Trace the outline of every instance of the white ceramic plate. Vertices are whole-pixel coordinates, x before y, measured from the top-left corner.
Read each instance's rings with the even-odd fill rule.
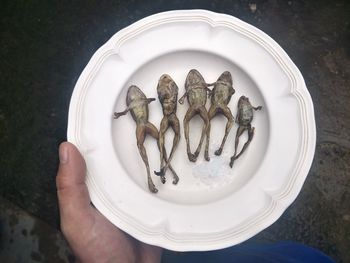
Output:
[[[92,202],[112,223],[143,242],[178,251],[219,249],[242,242],[272,224],[295,199],[300,190],[309,170],[313,158],[316,136],[313,104],[300,72],[280,46],[268,36],[256,28],[231,16],[200,10],[181,10],[162,13],[145,18],[118,32],[96,52],[82,73],[75,87],[70,104],[68,127],[68,140],[77,146],[86,160],[88,172],[87,183]],[[249,97],[253,105],[262,105],[264,110],[256,112],[252,125],[256,128],[254,138],[247,150],[231,169],[228,164],[234,149],[234,139],[238,125],[233,126],[222,155],[218,157],[214,155],[224,133],[226,119],[220,116],[213,119],[210,148],[211,162],[206,162],[203,157],[204,147],[196,163],[188,162],[182,126],[182,137],[172,163],[180,178],[179,184],[175,186],[168,172],[166,185],[161,184],[158,176],[152,176],[158,190],[158,194],[151,194],[147,188],[146,171],[136,145],[135,124],[130,114],[116,120],[112,117],[114,111],[123,111],[126,107],[125,98],[128,87],[132,84],[139,86],[148,97],[157,97],[156,88],[159,77],[164,73],[170,74],[179,87],[179,97],[183,94],[186,75],[191,68],[198,69],[208,83],[215,81],[224,70],[232,72],[235,93],[229,105],[236,115],[238,98],[243,94]],[[145,143],[152,172],[159,169],[159,155],[155,141],[148,137]],[[150,121],[158,127],[162,116],[161,106],[158,100],[149,105]],[[197,143],[202,123],[198,117],[190,123],[192,150]],[[178,116],[181,122],[188,107],[186,101],[184,105],[178,105]],[[173,133],[169,131],[166,135],[168,150],[171,146]],[[241,145],[247,137],[241,136]]]

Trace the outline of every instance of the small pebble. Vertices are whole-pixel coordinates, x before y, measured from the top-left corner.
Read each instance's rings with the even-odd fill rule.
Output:
[[[252,13],[255,13],[257,9],[257,4],[253,3],[251,3],[250,2],[249,7]]]

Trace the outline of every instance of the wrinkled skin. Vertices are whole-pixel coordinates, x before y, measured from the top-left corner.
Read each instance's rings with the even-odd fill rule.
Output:
[[[180,124],[178,119],[176,115],[177,106],[178,88],[176,84],[170,76],[164,73],[160,78],[158,82],[157,91],[159,100],[162,106],[163,112],[163,117],[161,121],[159,133],[159,139],[160,157],[161,163],[159,172],[154,172],[156,175],[161,176],[162,183],[165,183],[165,173],[172,159],[180,139]],[[170,126],[173,130],[175,135],[174,136],[172,148],[167,162],[165,162],[164,153],[163,149],[165,149],[164,143],[165,137],[165,133]],[[180,178],[174,173],[173,184],[177,184]]]
[[[254,132],[255,128],[251,126],[251,123],[253,119],[253,110],[257,111],[262,109],[262,106],[255,107],[250,104],[249,98],[245,97],[246,96],[241,96],[238,102],[238,112],[236,117],[236,121],[239,125],[236,135],[235,140],[235,151],[233,156],[231,157],[230,166],[232,168],[235,160],[239,158],[247,148],[252,140],[254,135]],[[237,149],[239,142],[239,138],[243,133],[243,132],[247,130],[248,132],[248,139],[246,143],[244,145],[240,153],[238,155],[237,153]]]
[[[214,87],[211,93],[211,104],[210,108],[208,112],[209,120],[212,120],[215,116],[219,114],[223,114],[227,118],[227,122],[224,136],[221,145],[218,150],[215,151],[216,156],[221,154],[228,135],[234,123],[234,118],[228,106],[232,96],[236,92],[232,86],[232,77],[230,72],[226,71],[221,74],[217,81],[214,83]],[[208,130],[208,142],[210,139],[210,124]],[[205,146],[209,147],[209,143]],[[208,149],[205,150],[208,151]]]
[[[147,172],[148,184],[149,190],[154,193],[158,192],[153,182],[150,174],[150,170],[146,150],[143,144],[145,140],[146,135],[149,134],[158,141],[159,135],[157,128],[151,123],[148,120],[149,115],[148,104],[155,100],[154,98],[147,98],[143,92],[136,86],[132,85],[128,89],[126,101],[127,107],[123,112],[114,112],[114,119],[116,119],[130,111],[133,118],[136,123],[136,131],[137,145],[139,152],[146,167]],[[174,172],[170,164],[169,168],[174,174]],[[164,150],[164,158],[166,161],[166,153]],[[158,145],[159,148],[159,142]]]
[[[209,137],[207,136],[208,130],[209,124],[210,126],[208,113],[205,106],[207,99],[208,91],[210,93],[210,89],[208,89],[208,84],[205,83],[204,79],[200,73],[197,70],[193,69],[188,73],[185,83],[185,94],[180,98],[179,103],[183,105],[186,96],[190,106],[186,114],[183,122],[184,124],[185,135],[187,150],[187,154],[190,161],[194,162],[196,161],[202,146],[205,136],[207,137],[206,144],[210,143],[209,142]],[[189,134],[189,121],[198,113],[204,122],[201,135],[199,144],[195,152],[192,154],[190,149]],[[205,158],[208,162],[209,160],[208,150],[206,146]]]

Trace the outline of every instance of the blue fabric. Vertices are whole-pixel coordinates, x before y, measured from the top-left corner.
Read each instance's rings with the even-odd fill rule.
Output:
[[[242,244],[225,249],[216,251],[204,252],[195,252],[171,254],[167,253],[166,252],[162,260],[163,263],[185,263],[189,262],[194,263],[198,262],[202,263],[213,262],[224,263],[228,262],[237,263],[309,263],[335,263],[332,259],[316,249],[294,242],[281,242],[273,244],[254,244],[247,242]]]

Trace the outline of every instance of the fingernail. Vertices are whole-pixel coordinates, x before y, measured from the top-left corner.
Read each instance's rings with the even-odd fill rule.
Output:
[[[59,159],[61,164],[66,164],[68,161],[68,148],[63,145],[61,145],[59,151]]]

